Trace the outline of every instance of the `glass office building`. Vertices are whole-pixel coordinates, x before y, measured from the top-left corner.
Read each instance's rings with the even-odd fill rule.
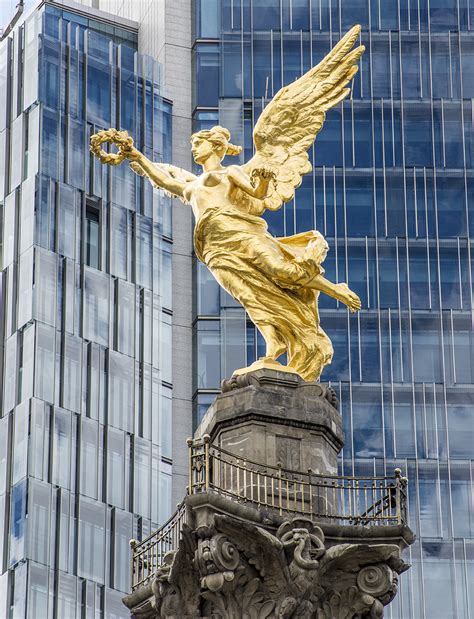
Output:
[[[138,55],[136,23],[118,19],[110,22],[102,15],[41,2],[0,46],[0,331],[1,412],[0,417],[0,616],[14,619],[126,617],[120,598],[129,590],[129,539],[144,537],[168,516],[170,507],[172,378],[169,361],[172,317],[170,279],[171,216],[169,199],[162,197],[125,165],[114,168],[102,165],[87,151],[90,134],[111,126],[128,129],[139,147],[153,160],[170,159],[171,107],[160,92],[160,66],[149,57]]]
[[[246,158],[252,155],[251,130],[261,111],[282,85],[289,83],[318,62],[354,23],[361,23],[365,50],[350,98],[329,113],[311,153],[314,171],[305,177],[293,201],[266,217],[271,232],[281,237],[314,228],[325,234],[331,248],[325,264],[328,279],[347,282],[362,298],[363,308],[356,316],[329,297],[320,297],[321,323],[335,345],[334,361],[322,375],[338,392],[347,440],[340,460],[343,474],[380,474],[400,466],[409,478],[410,523],[419,538],[408,554],[413,568],[401,577],[401,591],[385,614],[393,619],[463,619],[474,615],[474,503],[472,499],[472,460],[474,453],[474,342],[472,301],[474,216],[474,2],[470,0],[202,0],[196,3],[194,45],[194,128],[223,124],[232,131],[232,142],[244,144]],[[222,292],[202,264],[195,264],[195,424],[218,392],[221,380],[262,354],[263,343],[241,308]]]

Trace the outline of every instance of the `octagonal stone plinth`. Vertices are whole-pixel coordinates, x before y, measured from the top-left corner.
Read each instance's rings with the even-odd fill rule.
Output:
[[[217,396],[195,433],[195,438],[201,438],[208,433],[212,443],[244,460],[262,463],[272,467],[278,466],[293,471],[310,471],[319,475],[337,475],[337,456],[343,445],[342,423],[335,392],[326,385],[306,382],[296,374],[263,368],[223,381],[222,394]]]

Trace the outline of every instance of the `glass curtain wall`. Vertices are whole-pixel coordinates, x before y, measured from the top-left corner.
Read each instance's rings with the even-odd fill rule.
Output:
[[[159,64],[137,53],[137,30],[90,18],[46,4],[31,14],[0,46],[0,219],[1,225],[0,318],[0,616],[15,618],[126,617],[120,598],[130,590],[129,539],[145,537],[170,515],[172,376],[168,365],[163,372],[161,359],[168,359],[172,314],[170,287],[170,203],[126,166],[102,166],[88,151],[90,134],[110,126],[128,130],[138,146],[154,161],[170,160],[171,104],[161,96]]]
[[[362,299],[362,310],[355,316],[329,297],[320,296],[321,322],[334,343],[335,359],[321,377],[338,391],[346,438],[340,466],[344,474],[382,474],[400,466],[409,478],[410,521],[419,538],[407,557],[414,567],[401,578],[401,592],[386,612],[393,619],[461,619],[474,613],[474,518],[472,492],[474,381],[474,334],[472,321],[474,208],[474,137],[473,133],[474,61],[474,2],[470,0],[222,0],[197,1],[194,22],[195,130],[219,123],[230,128],[234,143],[243,143],[247,159],[252,153],[251,130],[262,110],[278,89],[314,66],[355,22],[362,25],[361,41],[366,47],[349,99],[330,112],[312,150],[313,172],[305,177],[293,200],[266,217],[271,232],[278,237],[316,228],[326,236],[331,249],[324,265],[330,280],[349,283]],[[263,342],[239,307],[217,285],[203,265],[195,263],[195,424],[199,421],[220,388],[220,380],[262,354]]]

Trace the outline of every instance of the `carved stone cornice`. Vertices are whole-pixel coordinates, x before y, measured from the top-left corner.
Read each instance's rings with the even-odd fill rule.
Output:
[[[394,529],[392,538],[386,536],[382,544],[373,530],[374,541],[365,528],[364,535],[358,535],[355,527],[341,526],[338,536],[334,525],[328,526],[331,540],[326,539],[323,525],[301,515],[292,519],[249,517],[251,508],[237,505],[231,501],[202,493],[201,500],[188,503],[193,525],[184,527],[178,550],[167,554],[151,585],[140,596],[138,591],[123,600],[134,616],[143,618],[178,619],[197,617],[213,619],[381,619],[385,607],[397,593],[398,575],[409,567],[400,557],[401,549],[413,539],[403,540],[403,533]],[[351,529],[351,543],[339,543],[337,537],[345,542],[346,529]]]

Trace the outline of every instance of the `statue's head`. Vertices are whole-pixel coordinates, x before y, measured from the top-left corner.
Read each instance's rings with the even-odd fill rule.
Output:
[[[208,130],[203,130],[193,134],[191,137],[192,152],[195,162],[201,165],[213,154],[217,155],[221,161],[227,155],[238,155],[243,148],[230,143],[230,133],[226,128],[219,126],[215,126]]]

